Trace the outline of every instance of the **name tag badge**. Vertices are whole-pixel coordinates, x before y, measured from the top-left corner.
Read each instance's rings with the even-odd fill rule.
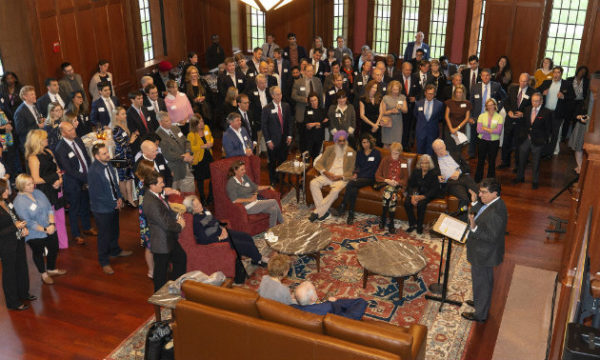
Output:
[[[384,92],[388,91],[387,90],[387,87],[383,87],[382,90]]]
[[[171,110],[175,110],[176,109],[176,105],[172,105],[170,108]]]
[[[277,114],[277,109],[272,109],[271,112],[273,114]]]
[[[0,98],[0,100],[3,104],[5,102],[4,98]]]
[[[243,139],[247,141],[248,140],[247,136],[242,137],[245,138]]]
[[[307,115],[313,115],[314,111],[313,113],[313,110],[309,110],[311,111],[307,111]]]
[[[474,97],[475,99],[479,99],[480,98],[479,94],[475,94]]]
[[[357,82],[358,87],[359,86],[362,86],[363,84],[363,82],[359,82],[361,81]]]
[[[343,78],[343,82],[347,82],[347,78]]]
[[[286,52],[284,52],[284,56],[286,56],[287,58],[288,54],[287,52]]]
[[[401,168],[407,168],[407,164],[406,163],[402,163],[401,166]]]
[[[209,211],[207,210],[206,209],[205,214],[210,216],[211,215],[213,214]]]
[[[105,108],[101,107],[99,109],[98,107],[98,112],[105,112]]]
[[[460,108],[466,108],[467,106],[467,105],[463,103],[464,104],[460,104]]]
[[[338,118],[341,118],[342,114],[340,113],[336,113],[336,115],[334,115]]]
[[[493,119],[491,123],[492,126],[495,127],[498,125],[498,120]]]
[[[287,67],[286,69],[285,67],[283,70],[284,73],[287,73],[288,71]]]
[[[331,90],[327,93],[329,93],[329,95],[334,95],[335,94],[335,90]]]
[[[525,94],[523,96],[524,99],[529,99],[529,95]]]
[[[305,91],[306,89],[306,87],[302,86],[300,87],[300,91]]]
[[[403,105],[403,101],[402,100],[398,100],[398,105]]]
[[[29,208],[31,211],[35,211],[37,209],[37,205],[34,203],[32,203]]]
[[[418,107],[418,111],[423,111],[423,107]]]
[[[181,92],[177,94],[179,95],[177,96],[187,96],[183,93]]]
[[[253,93],[256,97],[257,96],[259,95],[258,91],[254,91]]]
[[[237,79],[237,81],[239,84],[243,83],[243,80],[241,79]]]
[[[424,53],[427,53],[429,51],[427,49],[423,49]]]
[[[178,134],[178,137],[182,137],[183,135],[182,131],[181,133],[180,131]]]
[[[375,157],[371,156],[372,157],[368,157],[368,162],[371,162],[375,160]]]
[[[9,203],[8,206],[10,209],[13,209],[13,204],[11,203]]]
[[[68,153],[68,158],[73,158],[75,155],[72,151]]]
[[[321,72],[319,72],[318,75],[321,76],[324,74]]]
[[[153,106],[148,106],[147,109],[149,111],[154,111],[154,110]]]
[[[251,78],[255,77],[254,76],[254,73],[250,73],[247,75]]]
[[[159,170],[165,170],[165,166],[162,164],[158,166]]]
[[[250,187],[250,184],[249,183],[245,183],[244,186],[246,187]]]
[[[347,152],[347,156],[351,156],[354,154],[351,152]]]
[[[112,79],[109,77],[107,79],[108,82],[111,82]]]
[[[208,131],[204,131],[204,135],[206,136],[210,135],[210,132]]]

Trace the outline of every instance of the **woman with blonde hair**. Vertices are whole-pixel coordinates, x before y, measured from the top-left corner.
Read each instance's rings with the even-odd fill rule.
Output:
[[[258,292],[261,297],[267,298],[288,305],[296,303],[296,302],[291,295],[289,288],[281,283],[282,279],[286,277],[290,268],[290,259],[287,255],[277,254],[270,258],[267,268],[268,270],[268,275],[264,275],[259,286]]]
[[[66,229],[65,212],[64,208],[65,202],[62,191],[62,175],[52,151],[47,148],[48,144],[48,135],[44,130],[38,129],[34,129],[28,133],[25,145],[25,158],[27,162],[28,171],[36,188],[42,192],[50,203],[53,209],[58,240],[60,248],[68,248],[68,237]]]
[[[391,234],[395,233],[394,221],[397,201],[400,199],[403,190],[406,186],[408,178],[408,161],[401,155],[403,148],[399,142],[393,142],[390,146],[390,155],[383,158],[379,166],[375,175],[376,185],[377,189],[383,187],[383,194],[382,201],[383,209],[379,227],[382,231],[386,225],[386,219],[389,212],[389,222],[388,227]]]
[[[402,87],[400,81],[394,80],[387,85],[387,93],[383,98],[380,104],[379,117],[377,122],[381,127],[381,136],[384,147],[389,148],[391,143],[402,140],[403,124],[402,113],[406,114],[408,110],[406,98],[401,91]]]
[[[179,90],[186,94],[194,112],[201,114],[202,118],[209,122],[212,117],[212,112],[210,104],[210,98],[211,92],[208,84],[205,80],[201,78],[198,68],[192,64],[187,69],[184,75],[184,80],[181,85]]]
[[[48,147],[53,151],[62,137],[59,127],[60,123],[64,120],[64,110],[60,103],[56,102],[51,102],[48,106],[48,115],[46,119],[44,129],[48,134]]]
[[[443,128],[443,138],[448,150],[453,152],[459,149],[454,138],[459,131],[462,131],[463,127],[469,122],[472,106],[471,102],[466,99],[466,89],[461,83],[455,87],[452,96],[452,98],[445,101],[446,108],[445,111],[445,125]]]
[[[137,139],[139,135],[138,129],[131,133],[127,126],[126,111],[123,107],[119,106],[115,109],[115,114],[113,122],[114,127],[112,131],[115,150],[114,159],[122,162],[115,163],[119,179],[119,188],[124,198],[127,205],[131,207],[135,207],[133,191],[133,181],[134,177],[133,170],[134,154],[131,146]]]
[[[485,107],[486,111],[479,115],[477,122],[477,134],[478,132],[477,145],[478,161],[474,179],[477,184],[482,180],[486,158],[488,163],[487,178],[495,178],[495,164],[499,146],[499,140],[502,130],[504,122],[504,118],[499,114],[496,99],[490,98],[485,103]]]
[[[197,114],[192,117],[190,124],[190,131],[187,136],[193,155],[193,160],[191,164],[193,169],[194,176],[196,180],[201,202],[204,204],[208,204],[212,203],[213,199],[212,184],[210,180],[210,170],[209,165],[213,160],[212,149],[214,141],[210,128],[204,122],[202,117]],[[205,196],[204,189],[204,184],[205,180],[209,180],[209,190],[208,197]]]

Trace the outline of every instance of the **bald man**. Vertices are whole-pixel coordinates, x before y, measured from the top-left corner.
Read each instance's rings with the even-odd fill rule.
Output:
[[[291,306],[301,310],[319,315],[324,315],[330,313],[356,320],[361,320],[367,307],[367,303],[363,298],[345,299],[338,299],[331,297],[326,301],[320,302],[314,284],[308,280],[295,287],[294,295],[298,304],[291,304]]]
[[[166,188],[171,188],[173,183],[173,176],[168,166],[162,153],[159,153],[158,146],[154,141],[146,139],[141,144],[141,151],[142,155],[136,162],[134,166],[134,174],[141,160],[145,159],[153,162],[155,170],[160,173],[163,178]],[[160,143],[160,137],[158,141]]]

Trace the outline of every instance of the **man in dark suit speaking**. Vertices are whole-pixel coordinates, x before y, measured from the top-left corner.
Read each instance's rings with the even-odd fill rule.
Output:
[[[479,191],[479,201],[477,201],[477,194],[471,190],[472,207],[469,212],[469,232],[467,242],[467,259],[471,264],[473,295],[473,300],[466,300],[467,304],[475,308],[475,312],[464,312],[460,315],[467,320],[482,322],[487,320],[492,296],[493,284],[493,268],[502,263],[505,250],[505,237],[507,221],[507,211],[504,201],[500,198],[501,188],[500,184],[495,178],[487,178],[482,181]]]

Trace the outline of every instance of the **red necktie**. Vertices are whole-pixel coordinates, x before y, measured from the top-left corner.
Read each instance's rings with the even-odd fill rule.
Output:
[[[522,89],[519,89],[519,91],[517,99],[518,106],[519,108],[521,103],[522,97]]]
[[[146,129],[146,131],[149,131],[148,125],[142,110],[138,110],[139,112],[139,114]]]
[[[474,72],[472,72],[471,87],[472,88],[476,83],[476,73]]]
[[[278,113],[279,123],[280,121],[281,131],[283,135],[283,121],[282,112],[281,108],[279,104],[277,104]]]
[[[406,95],[408,96],[409,94],[409,85],[408,78],[405,78],[405,83],[404,81]]]

